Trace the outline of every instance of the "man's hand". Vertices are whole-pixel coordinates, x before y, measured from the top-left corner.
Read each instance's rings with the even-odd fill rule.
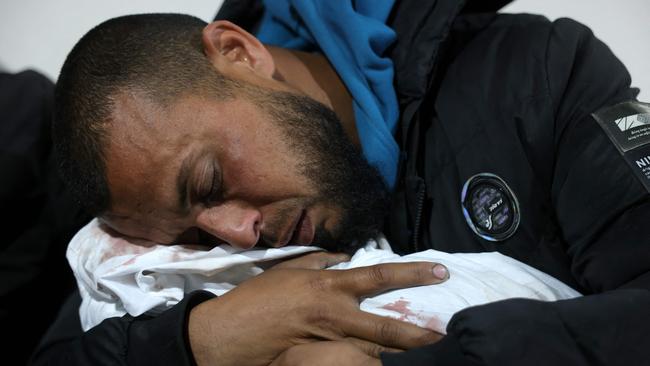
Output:
[[[422,262],[418,263],[391,263],[347,270],[315,270],[288,268],[278,268],[270,270],[243,283],[223,296],[205,302],[195,307],[190,313],[188,330],[192,351],[198,365],[268,365],[287,349],[293,346],[320,340],[331,340],[340,341],[351,337],[373,344],[400,349],[408,349],[437,341],[441,338],[440,334],[400,321],[363,312],[359,308],[359,299],[392,289],[440,283],[447,278],[436,277],[433,270],[435,263]]]
[[[336,341],[323,341],[293,346],[281,354],[270,366],[340,366],[344,365],[349,366],[380,366],[379,354],[371,356],[363,350],[351,343]]]

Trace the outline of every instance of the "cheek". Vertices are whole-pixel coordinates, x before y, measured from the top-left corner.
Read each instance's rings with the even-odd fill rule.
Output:
[[[262,200],[267,201],[299,195],[308,195],[311,191],[308,186],[308,181],[301,173],[300,165],[302,161],[289,147],[277,130],[271,128],[265,123],[266,129],[259,125],[255,128],[246,128],[240,125],[241,129],[231,130],[227,137],[228,144],[221,159],[222,164],[224,184],[227,196]]]
[[[308,196],[312,194],[312,190],[309,186],[308,181],[300,172],[294,159],[276,159],[271,156],[257,158],[241,159],[224,167],[224,184],[227,196],[268,203],[276,200],[299,196]]]
[[[224,167],[224,182],[232,192],[241,191],[249,191],[253,188],[258,188],[263,187],[269,183],[273,178],[266,170],[259,166],[258,162],[253,159],[252,161],[247,161],[247,159],[241,159],[228,166]]]

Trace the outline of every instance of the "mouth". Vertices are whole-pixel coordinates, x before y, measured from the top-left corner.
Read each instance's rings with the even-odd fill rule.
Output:
[[[307,210],[302,210],[296,221],[291,228],[292,228],[288,235],[288,239],[283,245],[307,245],[311,244],[314,238],[315,233],[315,229],[307,212]]]

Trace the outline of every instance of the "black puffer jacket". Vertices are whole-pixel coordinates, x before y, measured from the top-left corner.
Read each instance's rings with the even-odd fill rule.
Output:
[[[385,365],[641,365],[650,363],[650,226],[650,196],[590,113],[636,96],[624,67],[586,28],[568,19],[552,23],[540,17],[523,15],[472,14],[495,1],[473,2],[466,6],[460,0],[410,1],[397,2],[390,20],[399,37],[390,54],[396,66],[396,88],[400,102],[401,120],[397,138],[403,149],[401,174],[387,231],[393,245],[402,252],[431,248],[453,252],[499,251],[545,271],[588,295],[574,300],[549,303],[515,299],[467,309],[456,314],[448,326],[448,334],[441,342],[419,349],[381,357]],[[79,296],[71,298],[35,356],[35,364],[133,364],[180,365],[192,363],[184,332],[187,311],[208,297],[204,293],[195,293],[159,317],[112,318],[83,334],[78,325]],[[503,227],[513,227],[513,197],[517,197],[519,224],[509,238],[496,242],[481,238],[469,227],[461,206],[461,190],[470,177],[489,172],[506,183],[513,196],[505,196],[512,210]],[[227,17],[254,28],[256,22],[240,17],[248,2],[226,2]]]
[[[388,232],[391,243],[404,252],[430,248],[452,252],[499,251],[550,274],[588,295],[574,300],[549,302],[514,299],[466,309],[453,316],[443,342],[401,354],[383,355],[385,365],[650,365],[650,194],[591,114],[636,96],[626,69],[604,44],[597,40],[589,29],[567,18],[552,22],[533,15],[456,15],[459,1],[399,2],[392,23],[400,38],[391,55],[396,67],[396,86],[402,110],[399,138],[404,154],[400,183],[397,189]],[[463,187],[469,179],[484,172],[498,176],[513,194],[501,198],[519,205],[518,226],[510,238],[498,241],[485,240],[470,228],[461,205]],[[470,221],[476,227],[481,225],[478,220]]]

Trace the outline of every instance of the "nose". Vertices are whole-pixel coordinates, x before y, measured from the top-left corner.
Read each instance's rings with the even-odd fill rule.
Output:
[[[219,205],[207,208],[200,212],[196,219],[196,226],[200,229],[222,240],[235,247],[245,249],[249,249],[255,246],[259,240],[262,215],[260,211],[253,207],[240,202],[226,202]]]

